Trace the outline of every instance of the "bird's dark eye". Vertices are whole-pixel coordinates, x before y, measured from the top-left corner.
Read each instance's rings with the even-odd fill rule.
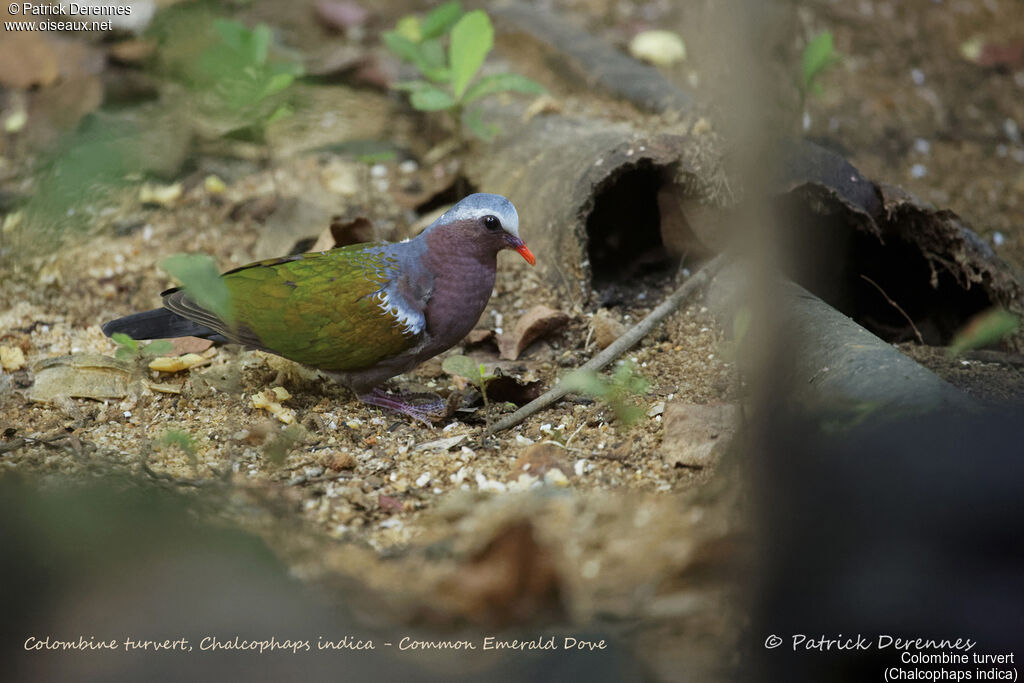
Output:
[[[492,215],[484,216],[482,220],[485,227],[489,230],[497,230],[501,228],[501,222],[496,216]]]

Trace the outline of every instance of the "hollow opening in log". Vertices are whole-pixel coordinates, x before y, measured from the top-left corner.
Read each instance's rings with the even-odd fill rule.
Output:
[[[593,207],[586,221],[588,255],[591,272],[591,286],[596,290],[601,291],[613,285],[630,285],[638,280],[659,279],[671,273],[678,260],[669,253],[663,240],[662,212],[659,208],[659,192],[672,183],[672,175],[669,168],[642,161],[607,180],[595,193]]]
[[[796,196],[786,201],[785,222],[789,227],[787,253],[799,255],[789,267],[789,277],[884,340],[894,343],[916,341],[918,332],[926,345],[947,346],[970,317],[995,305],[980,283],[966,288],[938,263],[930,264],[918,246],[889,234],[885,243],[841,212],[822,215],[820,206],[813,207]]]

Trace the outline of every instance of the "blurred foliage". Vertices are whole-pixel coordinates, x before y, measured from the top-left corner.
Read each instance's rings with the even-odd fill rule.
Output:
[[[996,344],[1005,338],[1014,334],[1020,330],[1020,318],[998,306],[973,316],[962,329],[957,332],[948,349],[948,356],[955,356],[965,351]]]
[[[166,446],[173,446],[178,448],[194,462],[197,453],[195,437],[186,431],[179,429],[170,428],[164,431],[157,441],[158,444]]]
[[[474,134],[483,139],[491,139],[498,131],[497,125],[484,121],[478,109],[467,109],[471,104],[499,92],[517,92],[527,94],[543,94],[544,88],[530,79],[514,73],[495,74],[477,79],[477,75],[493,45],[493,27],[487,14],[481,9],[462,14],[461,2],[454,0],[436,7],[422,19],[414,16],[403,17],[393,30],[382,34],[383,41],[396,56],[415,67],[423,78],[394,84],[393,88],[408,92],[411,105],[419,111],[445,111],[450,113],[458,130],[458,125],[464,123]],[[446,56],[445,41],[448,47]]]
[[[115,333],[110,337],[118,347],[115,352],[115,357],[122,360],[141,360],[147,357],[163,355],[173,350],[173,344],[167,340],[158,340],[143,345],[125,333]]]
[[[485,406],[489,404],[486,389],[488,382],[496,378],[486,373],[484,364],[478,364],[467,356],[461,355],[453,355],[445,358],[442,364],[442,369],[450,375],[459,376],[464,378],[476,386],[480,390]]]
[[[187,295],[200,306],[208,310],[224,321],[229,323],[234,318],[230,292],[222,277],[214,259],[207,254],[174,254],[163,260],[161,264],[162,268],[181,283]]]
[[[819,78],[830,68],[840,61],[840,56],[835,52],[833,37],[830,31],[824,31],[813,37],[805,47],[801,57],[801,64],[799,85],[801,96],[801,103],[805,103],[809,93],[820,97],[823,91]]]
[[[291,112],[285,92],[302,73],[302,66],[273,45],[271,29],[265,23],[249,28],[242,23],[217,16],[218,7],[209,3],[190,3],[177,10],[171,9],[163,13],[150,30],[150,35],[158,41],[158,71],[191,90],[201,113],[221,120],[222,133],[262,140],[267,126]]]
[[[635,371],[635,367],[631,362],[625,362],[618,366],[610,378],[605,377],[594,371],[577,370],[570,373],[560,381],[571,391],[584,394],[600,400],[608,404],[614,412],[616,420],[626,425],[631,425],[644,416],[645,410],[633,400],[634,396],[644,395],[650,387],[649,382]]]

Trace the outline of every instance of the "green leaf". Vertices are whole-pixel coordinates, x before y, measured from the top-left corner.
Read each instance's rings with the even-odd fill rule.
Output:
[[[258,24],[252,31],[250,35],[249,46],[249,56],[253,64],[264,64],[267,59],[271,36],[270,28],[265,24]]]
[[[141,350],[141,354],[148,356],[160,356],[171,352],[174,348],[173,343],[168,340],[157,340],[145,345]]]
[[[1019,317],[1001,308],[996,307],[973,316],[964,327],[955,336],[948,350],[949,356],[955,356],[964,351],[991,345],[1000,341],[1004,338],[1019,331],[1021,322]]]
[[[482,373],[475,362],[467,356],[461,355],[453,355],[445,358],[442,364],[442,368],[447,374],[462,377],[478,385],[480,384]]]
[[[427,64],[420,53],[419,45],[396,31],[387,31],[382,34],[382,39],[387,47],[399,58],[420,68]]]
[[[114,333],[111,337],[112,341],[118,345],[133,352],[137,351],[138,345],[136,340],[124,333]]]
[[[283,72],[272,75],[264,85],[261,93],[260,98],[265,98],[277,93],[287,88],[294,80],[294,74]]]
[[[569,392],[582,393],[595,398],[603,398],[608,392],[608,382],[600,375],[593,371],[577,370],[568,374],[560,380],[559,384],[565,386]]]
[[[423,40],[436,38],[446,33],[456,22],[462,14],[462,6],[458,0],[452,0],[441,5],[429,12],[420,25],[420,32]]]
[[[538,95],[547,92],[540,84],[524,76],[513,73],[491,75],[482,78],[467,90],[463,98],[463,103],[467,104],[479,99],[498,92],[515,92]]]
[[[423,80],[415,80],[411,81],[401,81],[390,84],[391,89],[408,92],[413,92],[434,87],[429,83]]]
[[[423,38],[420,20],[415,15],[408,15],[401,18],[396,25],[395,32],[405,38],[415,43],[419,43]]]
[[[419,52],[425,64],[435,69],[445,69],[446,65],[446,61],[444,48],[440,41],[436,40],[424,40],[419,45]]]
[[[474,10],[462,16],[452,29],[449,56],[449,63],[452,74],[452,85],[456,99],[461,100],[466,88],[481,66],[493,45],[493,28],[487,14],[482,10]]]
[[[269,125],[294,113],[290,107],[286,105],[281,105],[274,110],[264,121],[264,125],[270,126]]]
[[[803,50],[801,70],[804,89],[808,89],[810,85],[819,74],[838,59],[835,54],[832,34],[827,31],[817,34]]]
[[[174,446],[179,447],[184,453],[191,455],[195,455],[195,440],[193,436],[187,432],[179,429],[172,428],[165,430],[157,442],[163,445]]]
[[[200,306],[210,311],[229,324],[233,317],[230,292],[221,275],[213,258],[204,254],[176,254],[166,258],[161,264],[164,270],[181,282],[185,293]]]
[[[478,137],[486,142],[490,142],[500,131],[500,127],[496,124],[492,123],[485,123],[481,117],[480,110],[473,109],[465,112],[464,121],[467,127]]]
[[[446,92],[434,86],[429,87],[416,90],[411,93],[410,98],[410,102],[415,109],[422,111],[436,111],[449,109],[456,105],[456,101]]]

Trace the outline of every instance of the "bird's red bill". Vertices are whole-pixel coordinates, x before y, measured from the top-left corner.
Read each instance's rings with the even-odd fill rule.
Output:
[[[532,266],[535,265],[536,260],[534,256],[531,251],[527,248],[525,244],[520,242],[519,245],[514,247],[517,252],[521,254],[524,259]]]

